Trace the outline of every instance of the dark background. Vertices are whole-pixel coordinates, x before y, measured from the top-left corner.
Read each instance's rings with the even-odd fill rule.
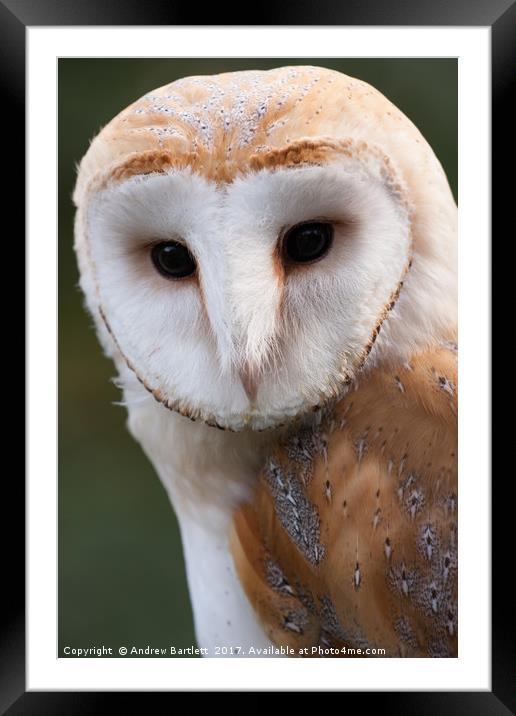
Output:
[[[64,59],[59,61],[58,137],[59,149],[59,622],[59,656],[64,647],[107,646],[164,646],[188,647],[195,642],[178,528],[165,492],[147,459],[126,431],[124,409],[113,404],[121,396],[110,380],[114,375],[113,365],[102,356],[90,319],[83,310],[73,249],[73,208],[71,200],[77,165],[97,131],[125,106],[147,92],[183,76],[249,69],[263,69],[292,64],[313,64],[335,69],[369,82],[387,96],[419,127],[442,163],[457,197],[457,61],[453,59],[208,59],[181,59]]]

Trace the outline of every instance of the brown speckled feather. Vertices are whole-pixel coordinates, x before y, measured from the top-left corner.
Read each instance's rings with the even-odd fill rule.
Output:
[[[388,656],[450,657],[457,655],[457,364],[455,345],[449,343],[416,356],[402,367],[372,370],[353,385],[339,402],[324,409],[313,426],[291,433],[268,458],[252,501],[235,513],[232,552],[243,587],[273,643],[296,648],[310,647],[383,648]]]

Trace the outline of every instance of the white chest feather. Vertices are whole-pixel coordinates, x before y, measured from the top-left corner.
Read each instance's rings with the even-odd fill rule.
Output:
[[[260,656],[260,650],[265,650],[272,645],[259,623],[236,575],[232,557],[229,551],[226,530],[216,532],[204,528],[197,520],[187,517],[180,520],[187,574],[195,622],[195,627],[199,645],[207,649],[206,656]]]
[[[199,646],[208,649],[207,656],[257,656],[271,644],[258,622],[236,575],[228,540],[234,507],[249,495],[264,449],[271,437],[256,433],[240,434],[225,432],[193,422],[163,408],[152,399],[131,401],[131,390],[126,390],[130,431],[141,444],[152,462],[169,495],[180,525],[190,594]]]

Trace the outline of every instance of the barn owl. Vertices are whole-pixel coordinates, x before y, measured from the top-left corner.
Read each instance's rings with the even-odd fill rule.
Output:
[[[95,137],[80,165],[74,196],[76,211],[75,239],[81,286],[105,353],[114,360],[128,415],[128,427],[153,464],[169,496],[179,522],[198,643],[207,656],[454,657],[457,653],[457,537],[456,206],[440,162],[415,126],[379,92],[364,82],[322,67],[292,66],[266,71],[249,71],[183,78],[148,93],[121,112]]]

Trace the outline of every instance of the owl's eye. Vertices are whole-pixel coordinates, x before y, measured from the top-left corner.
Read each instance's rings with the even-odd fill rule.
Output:
[[[151,254],[154,265],[159,272],[166,277],[171,278],[178,279],[190,276],[196,271],[196,262],[192,255],[184,244],[172,241],[158,243],[152,249]]]
[[[289,262],[302,263],[312,262],[320,258],[326,254],[332,242],[333,236],[333,227],[331,223],[323,222],[308,222],[294,226],[288,231],[283,240],[283,251],[286,258]]]

